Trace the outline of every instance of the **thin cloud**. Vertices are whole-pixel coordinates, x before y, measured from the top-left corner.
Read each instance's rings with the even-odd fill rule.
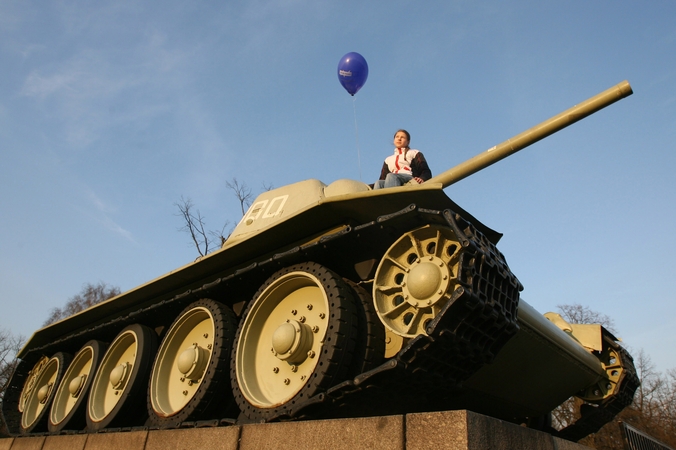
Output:
[[[125,229],[118,224],[109,217],[105,216],[99,220],[105,227],[116,234],[121,236],[131,242],[137,244],[132,235],[129,231]]]
[[[88,191],[88,197],[91,202],[96,208],[99,212],[108,213],[114,212],[115,209],[105,204],[93,191]]]
[[[21,93],[30,97],[35,97],[44,98],[53,94],[65,91],[75,92],[74,85],[78,84],[78,80],[82,79],[82,74],[78,71],[64,72],[46,76],[33,72],[29,74],[25,82]]]
[[[146,38],[151,42],[143,44],[130,59],[118,62],[113,54],[99,53],[93,50],[85,50],[56,67],[40,67],[29,73],[24,82],[20,93],[42,103],[44,108],[64,122],[62,138],[75,148],[83,148],[98,140],[104,134],[120,125],[154,117],[171,109],[172,99],[166,96],[166,92],[172,91],[181,85],[181,77],[175,73],[184,57],[181,51],[173,52],[162,47],[163,39],[156,32]],[[111,114],[109,109],[117,104],[124,104],[124,112]]]
[[[83,213],[102,225],[103,227],[112,232],[137,245],[136,241],[133,237],[132,233],[124,228],[112,219],[111,215],[117,212],[117,208],[107,203],[98,196],[95,192],[88,188],[85,188],[85,195],[90,205],[93,206],[94,212],[91,207],[85,209],[79,208]]]

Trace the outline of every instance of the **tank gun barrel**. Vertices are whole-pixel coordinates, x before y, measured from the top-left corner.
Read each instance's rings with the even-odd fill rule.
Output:
[[[447,187],[477,172],[550,135],[576,122],[633,93],[630,84],[626,80],[614,86],[523,132],[430,179],[426,182],[441,183],[443,187]]]

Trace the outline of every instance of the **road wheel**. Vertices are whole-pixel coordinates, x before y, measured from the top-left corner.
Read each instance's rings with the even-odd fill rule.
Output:
[[[188,306],[177,318],[168,330],[157,354],[152,372],[148,394],[148,408],[151,419],[159,427],[178,427],[183,421],[205,419],[217,409],[234,403],[228,378],[222,376],[229,368],[231,351],[235,335],[237,322],[234,313],[225,305],[209,299],[202,299]]]
[[[107,427],[137,426],[142,425],[147,417],[147,410],[145,406],[148,378],[157,347],[157,338],[155,332],[147,327],[139,324],[135,324],[124,328],[113,341],[106,352],[93,380],[87,406],[87,427],[89,431],[97,431]]]
[[[338,275],[319,264],[308,262],[283,269],[272,275],[261,287],[248,306],[238,330],[231,368],[231,379],[235,398],[241,410],[250,418],[255,420],[268,419],[293,414],[294,405],[323,391],[346,378],[355,346],[358,321],[355,302],[352,291]]]
[[[67,354],[59,352],[50,358],[35,379],[34,385],[23,405],[23,411],[21,421],[21,434],[27,434],[34,432],[39,432],[46,431],[47,414],[55,394],[56,390],[72,357]]]
[[[48,424],[49,432],[56,433],[65,428],[76,430],[83,429],[86,425],[86,399],[94,376],[108,344],[93,340],[86,343],[74,357],[58,387],[51,407]]]

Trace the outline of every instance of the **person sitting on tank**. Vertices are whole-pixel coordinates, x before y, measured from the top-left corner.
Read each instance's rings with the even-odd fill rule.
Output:
[[[374,183],[373,189],[387,188],[404,185],[408,183],[422,183],[431,178],[432,174],[422,153],[418,150],[409,148],[410,136],[409,132],[403,129],[399,129],[394,135],[394,154],[387,157],[384,161],[381,172],[380,179]]]

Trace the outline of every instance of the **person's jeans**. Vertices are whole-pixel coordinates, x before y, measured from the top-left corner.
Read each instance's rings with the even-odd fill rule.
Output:
[[[379,180],[374,183],[374,189],[388,188],[392,187],[401,186],[405,184],[413,178],[411,175],[402,174],[388,173],[386,176],[385,180]]]

